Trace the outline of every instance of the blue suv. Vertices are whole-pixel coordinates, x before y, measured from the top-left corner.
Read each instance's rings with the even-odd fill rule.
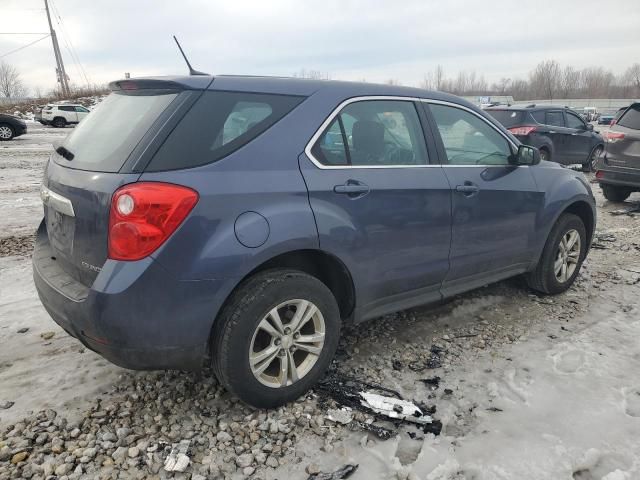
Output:
[[[312,387],[329,365],[337,347],[341,326],[449,297],[514,275],[525,274],[531,288],[544,293],[561,293],[572,285],[588,252],[595,225],[594,197],[582,174],[539,159],[537,149],[523,145],[493,118],[456,96],[403,87],[357,83],[240,76],[197,76],[124,80],[111,83],[112,93],[58,146],[48,162],[41,191],[44,209],[33,258],[34,278],[41,301],[54,320],[72,336],[116,364],[132,369],[199,369],[209,365],[226,388],[248,404],[268,408],[293,400]]]

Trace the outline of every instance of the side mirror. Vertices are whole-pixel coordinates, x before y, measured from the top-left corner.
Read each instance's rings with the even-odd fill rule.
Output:
[[[516,165],[535,165],[540,163],[540,153],[538,149],[534,147],[526,145],[519,145],[516,160]]]
[[[592,131],[594,130],[594,126],[591,124],[586,124],[586,130],[588,131]]]

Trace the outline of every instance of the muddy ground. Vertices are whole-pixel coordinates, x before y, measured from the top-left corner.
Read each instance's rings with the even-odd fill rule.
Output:
[[[253,410],[232,399],[207,371],[199,374],[177,372],[130,372],[114,366],[83,347],[54,324],[39,303],[31,278],[30,251],[41,213],[38,187],[51,144],[70,132],[30,123],[28,135],[0,144],[0,478],[304,478],[317,471],[330,472],[348,464],[360,465],[350,479],[386,478],[444,480],[519,479],[632,480],[640,476],[640,213],[618,216],[610,213],[640,201],[636,193],[624,205],[608,203],[594,185],[598,206],[598,239],[575,286],[562,296],[544,297],[533,294],[516,278],[458,296],[445,305],[419,308],[381,318],[344,332],[331,382],[349,377],[395,390],[427,411],[442,424],[442,431],[383,422],[368,413],[342,410],[331,396],[331,387],[319,388],[292,404],[274,411]],[[171,473],[162,468],[173,447],[183,440],[189,464],[183,473]],[[383,441],[369,425],[384,427],[391,437]]]

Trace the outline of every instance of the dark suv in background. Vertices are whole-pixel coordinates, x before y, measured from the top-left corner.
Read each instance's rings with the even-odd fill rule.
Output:
[[[640,190],[640,103],[635,103],[625,109],[619,118],[604,135],[606,142],[606,150],[604,156],[598,161],[596,176],[606,198],[611,201],[621,202],[627,199],[632,192]]]
[[[501,123],[524,144],[538,148],[542,159],[556,162],[565,165],[582,164],[584,170],[589,171],[593,170],[597,160],[604,150],[604,139],[599,133],[593,131],[593,126],[585,122],[578,113],[565,107],[557,106],[538,106],[534,104],[526,106],[494,107],[485,110]]]

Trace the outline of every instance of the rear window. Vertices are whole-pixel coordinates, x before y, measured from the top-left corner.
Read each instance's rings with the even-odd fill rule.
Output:
[[[525,112],[521,111],[513,110],[495,110],[491,109],[486,111],[506,128],[509,128],[523,123],[524,117]]]
[[[176,92],[159,94],[141,90],[134,93],[115,92],[106,97],[74,130],[61,145],[75,155],[71,162],[58,157],[57,162],[67,167],[85,170],[105,172],[118,172],[135,147],[158,117],[177,96]]]
[[[630,107],[622,116],[617,123],[622,126],[632,129],[640,130],[640,104],[637,104]]]
[[[219,160],[253,140],[283,117],[302,101],[305,97],[282,95],[236,92],[205,92],[172,132],[156,154],[146,170],[151,171],[160,171],[195,167]]]

